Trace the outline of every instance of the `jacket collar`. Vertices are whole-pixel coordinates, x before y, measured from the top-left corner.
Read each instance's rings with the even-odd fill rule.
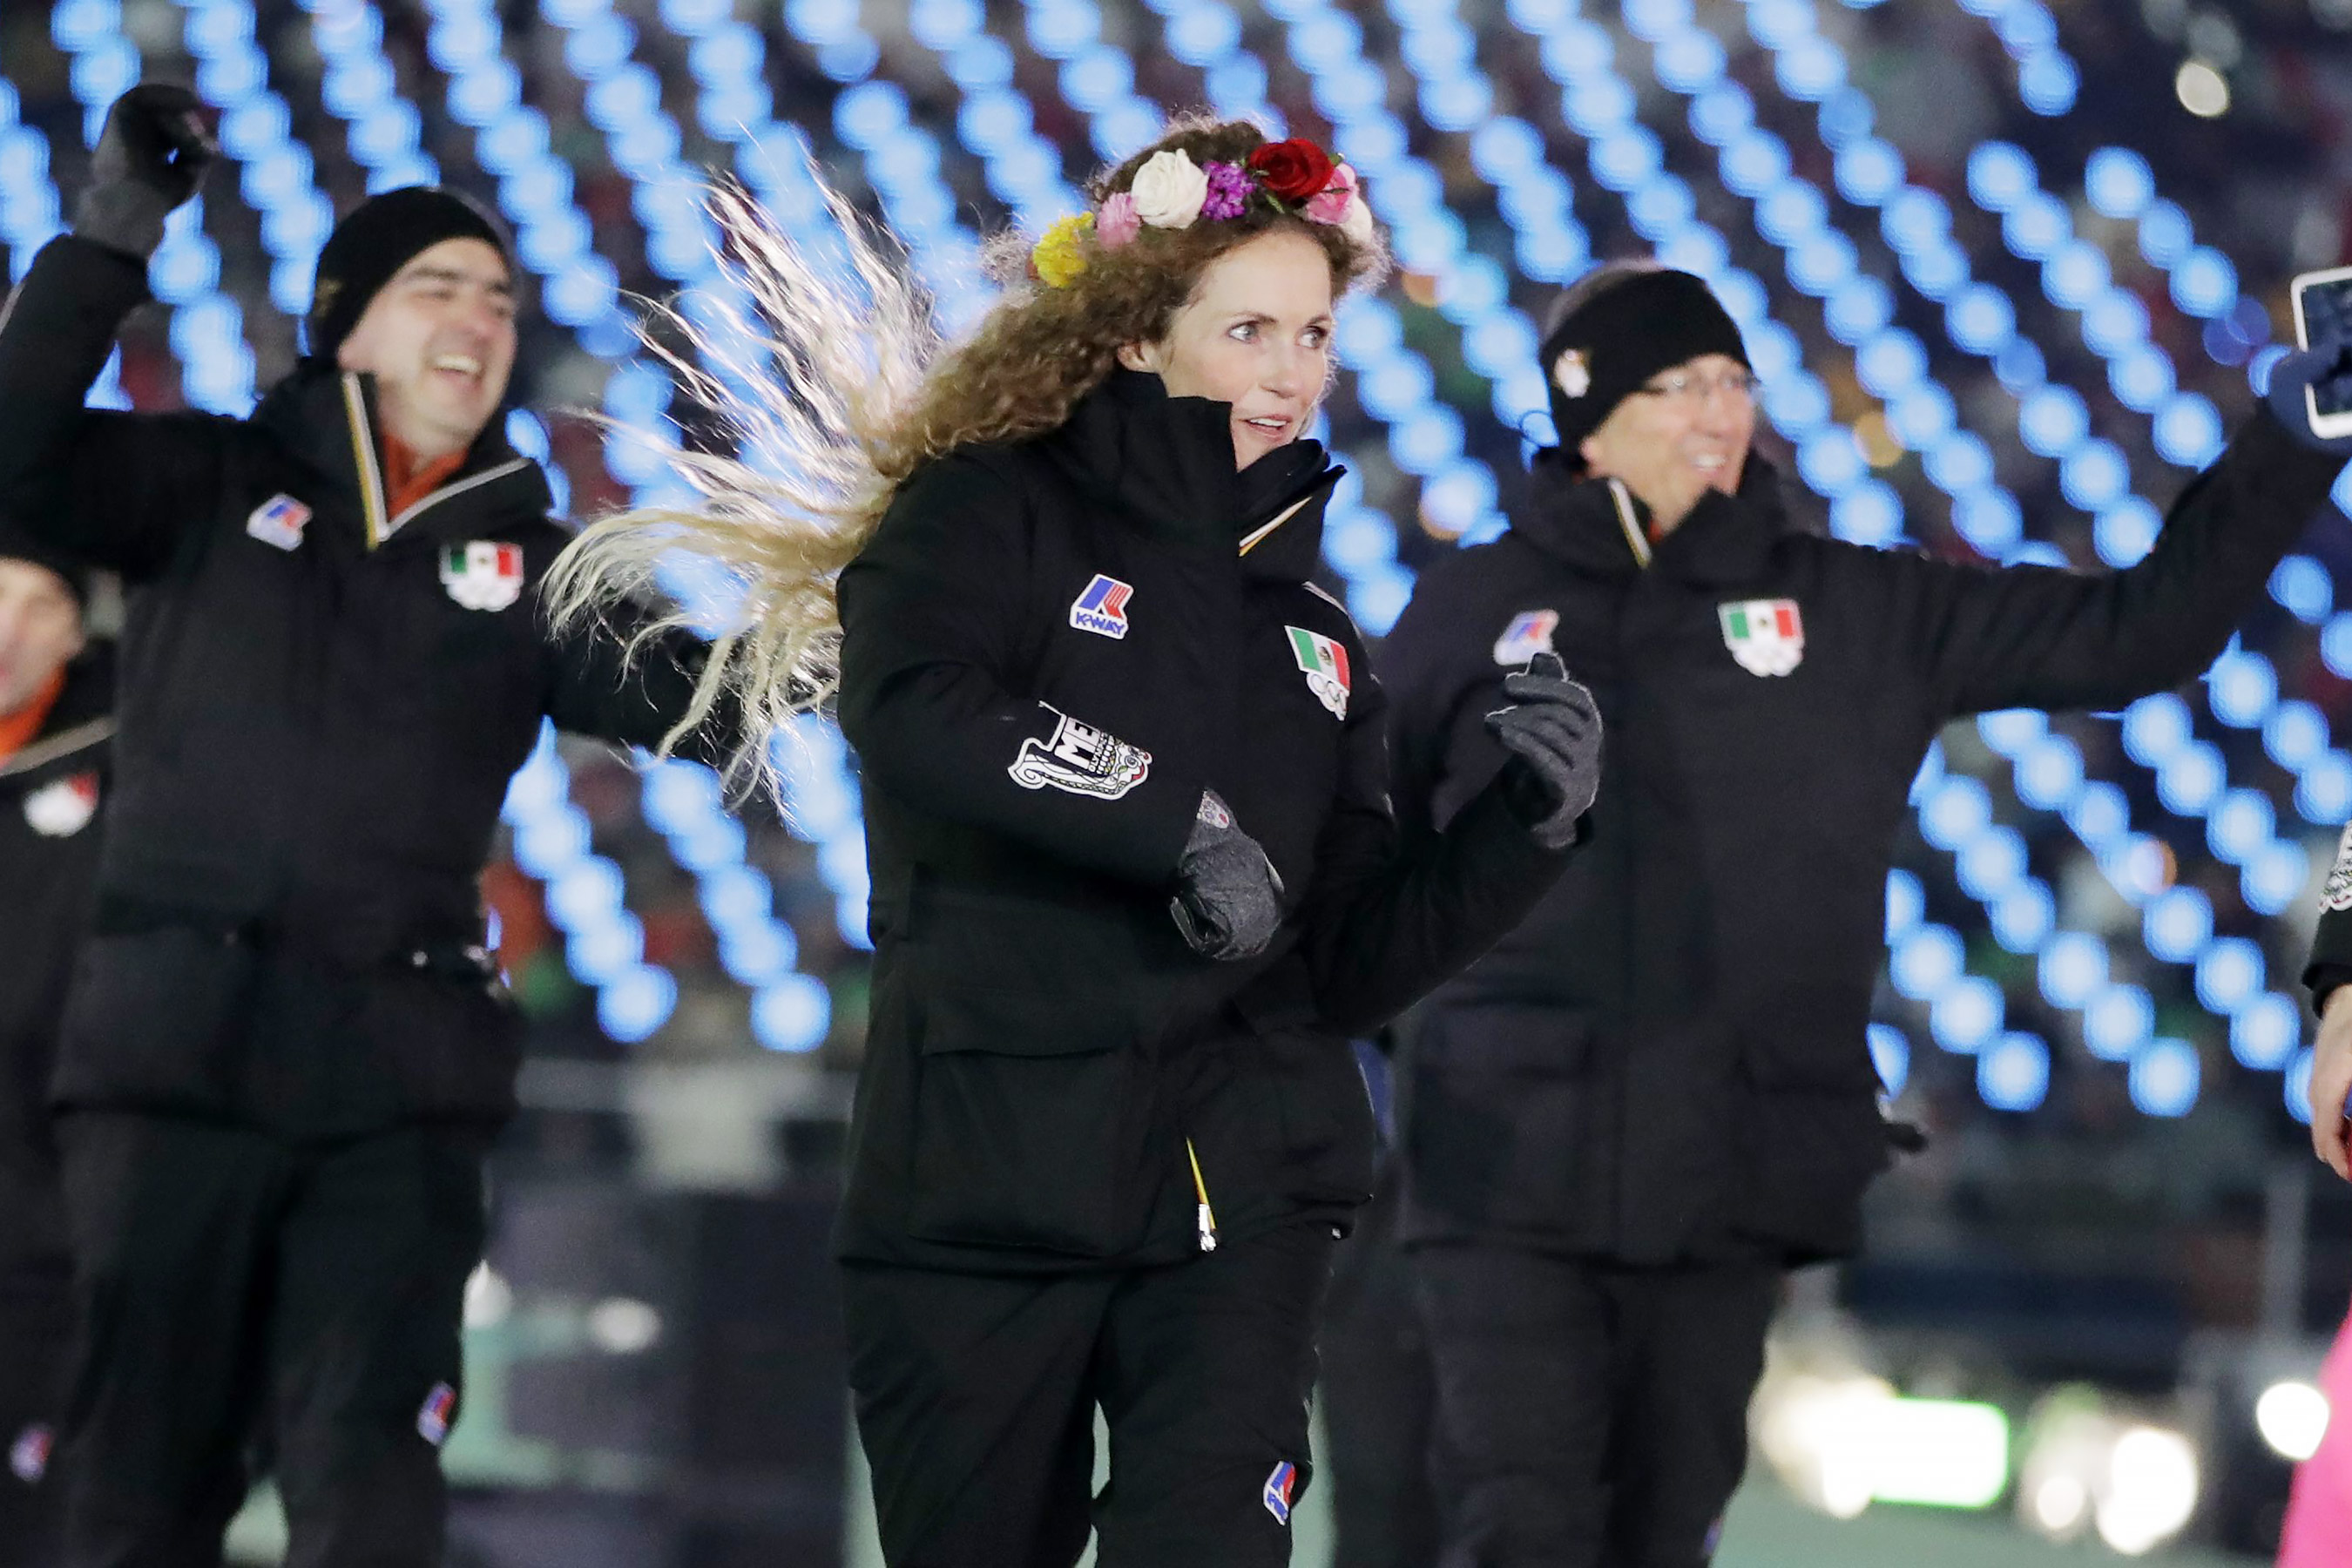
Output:
[[[1648,568],[1696,585],[1717,587],[1753,581],[1766,572],[1777,542],[1789,527],[1777,469],[1757,454],[1748,455],[1736,495],[1709,490],[1677,528],[1654,545],[1648,541],[1649,510],[1623,486],[1571,470],[1554,447],[1538,453],[1528,478],[1524,501],[1511,513],[1510,531],[1580,572],[1601,575],[1632,575]]]
[[[94,640],[68,668],[65,686],[44,721],[38,735],[0,763],[0,787],[26,788],[58,774],[86,770],[104,761],[117,727],[113,715],[114,662],[112,643]]]
[[[1040,450],[1090,501],[1109,506],[1148,533],[1180,544],[1239,551],[1245,576],[1268,580],[1307,581],[1319,562],[1324,512],[1333,488],[1346,470],[1328,464],[1321,444],[1303,439],[1281,447],[1238,473],[1233,467],[1230,405],[1203,398],[1170,396],[1158,375],[1116,367],[1102,384],[1079,401],[1066,423],[1040,440]]]
[[[437,489],[395,515],[387,506],[373,376],[340,370],[325,360],[305,359],[267,395],[252,416],[297,457],[350,499],[362,520],[366,547],[372,551],[405,529],[434,538],[479,528],[484,517],[521,513],[543,519],[551,506],[551,494],[538,465],[515,452],[503,435],[503,422],[494,416],[455,473]]]

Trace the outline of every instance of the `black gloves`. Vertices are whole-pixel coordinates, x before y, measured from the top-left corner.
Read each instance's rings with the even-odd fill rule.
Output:
[[[1230,810],[1213,791],[1203,793],[1195,825],[1177,864],[1181,889],[1171,902],[1171,912],[1187,942],[1198,952],[1216,960],[1246,959],[1265,951],[1280,924],[1282,880],[1259,844],[1237,826]]]
[[[91,182],[77,204],[74,228],[76,235],[144,262],[161,244],[167,215],[191,198],[217,148],[199,117],[200,100],[186,89],[172,84],[146,83],[130,89],[111,106],[92,158]]]
[[[1536,653],[1526,669],[1505,678],[1504,689],[1514,705],[1487,714],[1485,724],[1512,754],[1501,781],[1507,801],[1541,846],[1561,849],[1576,841],[1578,821],[1591,805],[1598,789],[1601,754],[1601,721],[1591,693],[1568,678],[1564,665],[1555,653]]]
[[[2265,399],[2275,416],[2300,443],[2314,449],[2341,457],[2352,458],[2352,437],[2323,438],[2312,432],[2305,390],[2315,383],[2352,369],[2351,345],[2340,337],[2329,333],[2315,340],[2311,348],[2288,353],[2272,368]]]

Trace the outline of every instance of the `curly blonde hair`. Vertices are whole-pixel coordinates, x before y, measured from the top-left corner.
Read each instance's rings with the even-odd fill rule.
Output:
[[[1160,341],[1214,260],[1267,232],[1286,227],[1315,240],[1328,260],[1335,296],[1378,285],[1390,263],[1377,231],[1362,240],[1275,202],[1250,202],[1240,216],[1143,231],[1118,248],[1085,241],[1085,270],[1065,287],[1046,287],[1029,275],[1030,239],[1009,232],[987,246],[989,270],[1007,289],[965,341],[945,349],[895,237],[861,217],[818,180],[845,247],[845,276],[830,273],[772,223],[747,190],[727,182],[707,196],[731,287],[691,314],[674,304],[653,311],[644,342],[717,421],[719,451],[690,450],[604,422],[618,434],[656,444],[694,499],[617,512],[590,524],[558,560],[545,585],[550,615],[559,626],[587,621],[621,599],[667,605],[640,633],[637,646],[692,619],[663,588],[658,571],[675,551],[713,562],[743,589],[732,623],[719,633],[691,709],[663,743],[675,744],[730,694],[740,708],[744,739],[727,768],[730,785],[774,780],[769,742],[800,713],[821,708],[835,686],[840,630],[834,592],[839,572],[863,550],[899,485],[922,465],[964,446],[1032,438],[1054,429],[1111,373],[1121,347]],[[1181,150],[1196,162],[1243,162],[1268,138],[1255,123],[1193,116],[1175,121],[1157,142],[1089,183],[1094,205],[1128,188],[1153,153]]]

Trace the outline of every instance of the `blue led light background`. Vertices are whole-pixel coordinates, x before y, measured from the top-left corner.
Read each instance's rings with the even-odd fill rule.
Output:
[[[950,325],[986,306],[979,245],[1007,222],[1034,232],[1077,205],[1085,176],[1152,138],[1166,107],[1205,106],[1327,140],[1360,171],[1397,247],[1400,279],[1346,311],[1328,434],[1352,471],[1329,516],[1328,576],[1369,633],[1385,629],[1435,553],[1494,533],[1528,442],[1549,438],[1535,325],[1552,292],[1602,258],[1649,252],[1709,279],[1748,335],[1772,450],[1827,530],[1958,557],[2126,567],[2150,549],[2163,509],[2242,418],[2291,331],[2286,278],[2341,258],[2346,193],[2310,129],[2352,83],[2277,66],[2318,12],[2221,68],[2244,104],[2200,120],[2172,89],[2181,53],[2124,5],[2052,12],[2037,0],[1913,0],[1900,8],[1817,0],[68,0],[0,21],[0,244],[16,276],[62,223],[107,103],[142,75],[189,80],[219,112],[226,162],[172,226],[152,273],[160,308],[129,334],[95,401],[241,413],[291,361],[318,244],[364,192],[440,179],[493,201],[514,227],[532,308],[509,432],[580,514],[674,484],[648,447],[597,437],[579,408],[674,437],[692,416],[632,336],[642,297],[725,298],[696,183],[719,170],[744,180],[788,229],[827,243],[809,163],[896,228]],[[2346,521],[2331,511],[2278,571],[2242,637],[2198,684],[2104,717],[2000,713],[1952,729],[1926,762],[1886,908],[1891,955],[1870,1047],[1889,1086],[1965,1084],[1980,1108],[2023,1116],[2087,1094],[2171,1119],[2219,1095],[2304,1117],[2308,1025],[2294,978],[2336,831],[2352,813],[2352,610],[2338,608]],[[814,718],[778,753],[790,800],[737,822],[708,769],[541,745],[509,792],[510,858],[490,879],[511,951],[543,960],[525,1000],[585,1008],[615,1042],[690,1032],[854,1060],[866,883],[855,772],[835,731]],[[683,563],[675,587],[710,591]]]

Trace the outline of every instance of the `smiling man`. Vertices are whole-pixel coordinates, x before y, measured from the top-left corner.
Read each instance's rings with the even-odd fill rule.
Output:
[[[295,1564],[437,1565],[446,1511],[436,1452],[458,1410],[461,1293],[482,1247],[481,1154],[512,1105],[520,1030],[486,949],[478,887],[508,783],[544,725],[651,745],[686,711],[700,649],[686,637],[659,641],[632,668],[613,635],[555,638],[541,616],[540,580],[569,536],[548,519],[545,478],[506,443],[501,416],[517,349],[516,300],[505,236],[470,200],[437,188],[380,194],[343,218],[321,252],[305,358],[246,419],[86,410],[119,321],[145,298],[145,262],[213,152],[192,94],[153,84],[132,89],[110,112],[72,232],[44,248],[0,319],[0,508],[58,555],[119,572],[128,587],[115,790],[97,879],[95,926],[67,1004],[53,1094],[82,1341],[58,1451],[71,1568],[209,1561],[248,1483],[242,1458],[257,1429],[275,1456]]]
[[[1599,698],[1612,748],[1594,807],[1592,841],[1520,928],[1433,999],[1412,1045],[1402,1222],[1433,1367],[1440,1451],[1454,1468],[1446,1568],[1692,1568],[1706,1560],[1746,1454],[1745,1414],[1785,1268],[1856,1248],[1862,1195],[1891,1146],[1866,1037],[1893,845],[1922,755],[1947,720],[1991,709],[2118,707],[2204,669],[2323,500],[2346,453],[2309,430],[2302,389],[2343,345],[2288,358],[2227,454],[2181,494],[2151,554],[2119,574],[1985,566],[1853,546],[1790,526],[1772,466],[1751,451],[1759,405],[1740,331],[1699,278],[1640,263],[1602,268],[1562,295],[1541,349],[1559,444],[1538,455],[1506,534],[1431,568],[1379,658],[1392,703],[1396,810],[1407,835],[1438,830],[1502,763],[1486,722],[1507,671],[1549,649]]]

